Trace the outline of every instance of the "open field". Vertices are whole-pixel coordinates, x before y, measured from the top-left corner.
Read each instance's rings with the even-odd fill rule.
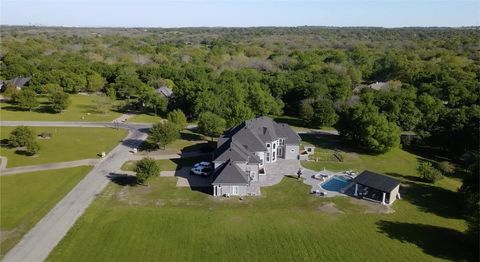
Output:
[[[1,240],[1,255],[3,255],[18,242],[25,233],[31,228],[65,195],[90,171],[91,167],[82,166],[82,167],[18,174],[10,176],[0,176],[0,185],[1,189],[0,194],[0,226],[2,235]]]
[[[466,228],[464,220],[460,217],[456,206],[457,196],[454,192],[460,185],[459,181],[447,178],[437,185],[431,185],[420,182],[414,170],[417,164],[417,157],[399,149],[387,155],[369,158],[361,156],[363,165],[374,170],[397,174],[403,180],[402,199],[393,205],[394,213],[384,213],[378,205],[345,197],[330,198],[326,199],[309,195],[309,187],[291,178],[286,178],[278,185],[262,189],[262,197],[241,199],[216,199],[203,193],[197,188],[177,188],[175,177],[159,177],[152,180],[149,187],[135,186],[117,181],[110,184],[52,253],[49,261],[137,261],[139,256],[148,261],[290,261],[294,260],[349,261],[398,261],[473,260],[473,249],[465,243],[463,233]],[[170,160],[160,160],[162,170],[178,168],[177,164]]]
[[[289,116],[283,115],[285,116],[269,116],[275,121],[281,123],[285,123],[289,125],[293,129],[298,132],[308,132],[312,130],[314,130],[335,131],[336,129],[332,127],[311,128],[306,125],[305,124],[302,119],[293,116]]]
[[[95,95],[70,95],[71,103],[67,110],[61,113],[49,113],[47,98],[43,97],[38,98],[41,103],[40,107],[33,111],[22,111],[15,105],[4,102],[0,102],[0,120],[5,121],[84,121],[112,121],[121,115],[121,113],[109,111],[105,114],[96,112],[95,107],[93,102]]]
[[[103,151],[107,152],[114,148],[126,135],[127,131],[122,129],[104,128],[84,128],[62,127],[32,127],[38,135],[42,132],[47,132],[52,134],[51,139],[37,139],[41,148],[37,155],[33,156],[28,156],[21,154],[15,153],[15,149],[2,145],[0,155],[7,157],[7,167],[13,167],[31,165],[43,164],[92,158],[98,158],[97,154]],[[3,141],[8,138],[14,127],[2,127],[0,131],[0,139]]]
[[[154,114],[150,114],[140,113],[142,114],[137,114],[132,117],[128,119],[128,122],[135,123],[157,123],[161,121],[162,119],[162,117],[153,115]]]

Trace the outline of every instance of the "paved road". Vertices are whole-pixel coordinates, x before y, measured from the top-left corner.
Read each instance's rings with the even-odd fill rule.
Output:
[[[144,131],[145,125],[138,125],[120,124],[120,127],[129,129],[129,133],[127,137],[93,168],[91,172],[81,181],[45,216],[26,234],[18,244],[5,255],[2,261],[43,261],[64,236],[94,199],[97,194],[101,193],[105,186],[107,185],[112,171],[119,170],[121,166],[131,155],[130,150],[139,146],[142,141],[146,139],[147,135]],[[68,126],[84,126],[88,127],[99,126],[110,126],[105,123],[88,123],[83,122],[75,124],[75,122],[10,122],[0,122],[0,126],[7,125]]]
[[[48,170],[67,168],[81,166],[93,166],[100,162],[100,159],[83,159],[81,160],[72,161],[64,162],[60,162],[48,164],[25,166],[10,168],[0,169],[0,175],[2,176],[21,173]]]

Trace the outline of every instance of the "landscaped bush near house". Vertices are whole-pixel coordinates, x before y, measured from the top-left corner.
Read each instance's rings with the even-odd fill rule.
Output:
[[[432,166],[433,165],[429,162],[421,162],[418,167],[417,170],[421,177],[423,179],[428,182],[433,183],[434,183],[442,178],[442,174],[441,171]]]

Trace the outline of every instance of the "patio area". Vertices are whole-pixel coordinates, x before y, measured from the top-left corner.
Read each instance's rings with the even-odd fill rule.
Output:
[[[300,168],[300,164],[298,160],[286,160],[280,159],[274,163],[266,163],[264,167],[266,175],[261,175],[259,180],[261,187],[268,186],[272,186],[280,183],[284,176],[296,176],[297,172]]]

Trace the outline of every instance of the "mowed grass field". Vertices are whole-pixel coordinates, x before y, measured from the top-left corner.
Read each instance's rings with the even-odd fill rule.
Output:
[[[0,253],[2,256],[18,242],[24,234],[36,224],[62,198],[91,170],[91,167],[85,166],[72,168],[19,174],[8,176],[0,176],[0,216],[1,244]]]
[[[48,106],[48,102],[46,97],[41,97],[38,99],[41,103],[40,107],[32,111],[21,111],[16,105],[4,102],[0,102],[0,120],[5,121],[111,121],[119,117],[122,113],[115,112],[110,110],[104,114],[96,111],[94,104],[95,95],[82,95],[77,94],[73,95],[70,95],[71,105],[64,112],[58,113],[50,113]]]
[[[141,113],[142,114],[137,114],[132,117],[128,119],[128,122],[133,123],[160,123],[158,122],[162,121],[162,117],[151,114]]]
[[[297,180],[286,177],[280,184],[262,189],[262,197],[218,199],[203,193],[197,188],[177,188],[175,177],[158,177],[149,182],[150,186],[129,186],[123,183],[111,183],[86,212],[67,235],[49,256],[49,261],[440,261],[445,260],[474,261],[475,249],[467,244],[463,234],[466,228],[465,222],[459,214],[455,190],[461,185],[458,180],[448,178],[438,185],[431,185],[420,182],[414,170],[418,161],[416,156],[399,149],[379,158],[380,164],[373,158],[364,158],[364,165],[373,168],[379,164],[384,172],[399,174],[403,179],[402,199],[393,204],[394,213],[385,213],[381,206],[347,197],[319,198],[308,194],[310,188]],[[176,166],[174,161],[163,161],[162,170],[174,170]],[[409,166],[398,169],[402,165]]]
[[[123,129],[103,128],[58,127],[31,127],[36,131],[37,135],[43,132],[47,132],[53,134],[50,139],[36,139],[40,146],[40,150],[37,155],[31,156],[15,153],[15,149],[4,145],[0,146],[0,155],[7,158],[7,167],[12,167],[43,164],[84,159],[98,158],[97,154],[103,151],[108,152],[116,146],[126,136],[127,131]],[[4,141],[9,138],[11,131],[16,127],[2,127],[0,130],[0,139]]]

